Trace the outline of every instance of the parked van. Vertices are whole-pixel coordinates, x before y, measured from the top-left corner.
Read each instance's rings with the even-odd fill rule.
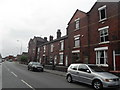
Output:
[[[68,67],[67,71],[66,78],[69,83],[73,81],[76,81],[91,85],[97,90],[104,88],[108,88],[115,87],[119,88],[119,77],[116,76],[110,73],[106,72],[99,67],[99,66],[92,64],[72,64]]]

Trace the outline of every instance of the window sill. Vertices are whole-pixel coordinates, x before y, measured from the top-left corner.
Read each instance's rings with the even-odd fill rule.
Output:
[[[80,29],[81,28],[78,28],[73,31],[76,31]]]
[[[105,41],[107,42],[101,42],[98,44],[106,44],[111,42],[109,41]]]
[[[106,18],[99,20],[99,22],[102,22],[108,19]]]
[[[96,64],[96,65],[104,67],[108,67],[108,64]]]
[[[63,63],[59,63],[59,65],[63,65]]]
[[[63,50],[58,50],[61,51],[65,51]]]
[[[75,48],[80,48],[80,46],[75,46],[77,47],[72,47]]]

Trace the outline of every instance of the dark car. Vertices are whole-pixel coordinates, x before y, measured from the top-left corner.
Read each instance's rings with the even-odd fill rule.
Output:
[[[37,71],[42,71],[43,73],[44,70],[42,65],[38,62],[30,62],[28,65],[28,70]]]

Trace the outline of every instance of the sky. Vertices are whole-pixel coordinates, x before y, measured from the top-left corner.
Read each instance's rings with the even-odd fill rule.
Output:
[[[43,37],[47,37],[49,41],[49,36],[52,35],[56,40],[56,33],[58,29],[61,29],[62,35],[62,36],[66,35],[66,31],[67,25],[70,20],[77,9],[82,10],[80,11],[88,12],[92,7],[96,1],[97,0],[0,0],[0,52],[3,58],[4,57],[9,55],[13,55],[16,56],[16,55],[21,53],[21,49],[23,53],[28,51],[28,44],[29,40],[35,36],[45,38]]]

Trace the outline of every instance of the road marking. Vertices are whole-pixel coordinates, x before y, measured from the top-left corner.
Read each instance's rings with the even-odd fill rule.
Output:
[[[23,80],[21,80],[22,82],[32,89],[35,90],[33,87]]]
[[[14,72],[10,72],[16,77],[18,77]]]

